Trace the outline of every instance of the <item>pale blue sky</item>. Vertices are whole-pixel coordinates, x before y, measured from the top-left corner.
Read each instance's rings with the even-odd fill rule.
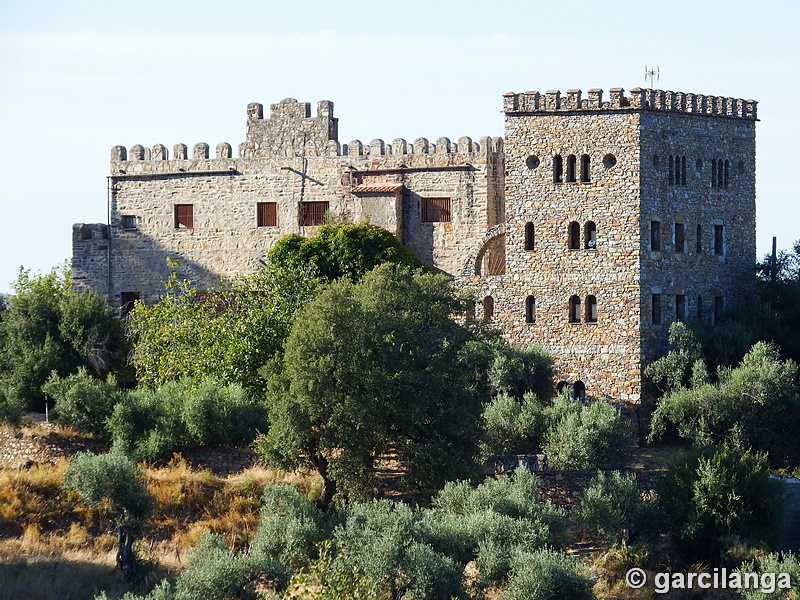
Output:
[[[503,135],[501,95],[509,91],[646,86],[643,65],[656,62],[662,68],[658,88],[759,100],[757,179],[759,256],[768,251],[774,234],[784,248],[800,237],[800,205],[793,177],[800,164],[797,141],[800,137],[800,52],[796,41],[800,4],[793,1],[664,3],[572,0],[568,2],[469,2],[407,0],[403,2],[236,2],[141,0],[137,2],[30,0],[26,3],[3,0],[0,8],[0,292],[6,292],[20,265],[44,271],[69,257],[72,222],[105,222],[109,149],[114,145],[195,143],[228,141],[235,147],[244,139],[245,106],[254,100],[267,105],[289,96],[304,101],[333,100],[340,123],[340,141],[426,137]]]

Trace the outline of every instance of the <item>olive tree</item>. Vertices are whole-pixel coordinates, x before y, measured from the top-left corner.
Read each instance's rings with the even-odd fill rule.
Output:
[[[466,365],[466,347],[474,334],[452,316],[464,309],[445,276],[383,264],[354,284],[345,278],[332,283],[298,313],[279,363],[272,366],[269,431],[258,446],[269,461],[286,466],[310,464],[323,479],[322,503],[330,505],[340,483],[352,497],[371,497],[375,460],[390,451],[405,464],[404,485],[426,497],[449,479],[470,474],[474,466],[479,431],[480,401],[474,391],[475,370]]]
[[[116,524],[118,544],[116,560],[117,568],[129,574],[136,564],[132,546],[135,539],[140,533],[151,508],[151,497],[142,481],[141,474],[136,464],[117,449],[105,454],[95,454],[88,452],[81,452],[72,457],[62,478],[62,484],[65,489],[77,491],[83,502],[93,506],[105,502]]]

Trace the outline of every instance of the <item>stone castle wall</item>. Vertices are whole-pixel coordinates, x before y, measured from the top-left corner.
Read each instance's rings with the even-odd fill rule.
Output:
[[[313,117],[310,104],[287,99],[272,105],[267,119],[260,104],[248,105],[246,138],[234,159],[231,144],[217,144],[213,159],[208,144],[174,145],[171,155],[164,145],[112,148],[110,227],[77,225],[73,237],[75,286],[96,287],[117,303],[124,292],[155,302],[167,274],[166,257],[180,261],[180,274],[207,288],[221,279],[254,272],[276,240],[286,234],[313,235],[317,227],[302,225],[306,204],[327,201],[330,216],[355,221],[365,218],[389,230],[424,260],[476,294],[475,317],[490,320],[511,342],[522,345],[541,344],[554,355],[559,379],[577,394],[637,403],[643,396],[642,366],[664,352],[669,324],[677,318],[714,321],[725,304],[751,294],[755,256],[755,139],[756,105],[755,101],[656,90],[612,88],[606,100],[602,90],[532,93],[504,95],[505,137],[430,141],[425,139],[339,143],[332,102],[320,101]],[[443,222],[423,218],[423,204],[446,201],[450,214]],[[276,224],[257,226],[258,203],[276,203]],[[192,227],[177,227],[176,205],[192,205]],[[654,295],[658,296],[661,322],[654,322]],[[653,223],[658,223],[658,247],[653,247]]]
[[[289,99],[272,106],[270,119],[263,119],[261,104],[248,105],[247,140],[239,146],[240,158],[233,158],[231,144],[219,143],[212,159],[207,143],[195,144],[190,154],[185,144],[175,144],[171,154],[164,145],[113,148],[111,155],[110,238],[111,269],[93,260],[94,252],[77,239],[74,253],[76,275],[98,287],[104,286],[113,301],[119,302],[122,292],[136,293],[145,302],[155,301],[168,274],[167,257],[180,262],[179,275],[193,280],[202,288],[211,287],[223,279],[254,273],[275,241],[287,234],[313,235],[317,227],[303,225],[302,212],[305,203],[327,202],[330,217],[354,221],[366,219],[389,230],[427,262],[443,272],[453,274],[460,270],[465,257],[486,229],[502,218],[502,139],[461,137],[456,144],[443,137],[432,143],[422,137],[411,143],[399,138],[388,144],[378,138],[366,145],[356,139],[345,145],[338,143],[332,102],[320,101],[317,117],[310,117],[310,105]],[[421,222],[421,204],[427,198],[448,199],[452,211],[448,222]],[[257,203],[276,203],[276,225],[257,226]],[[193,227],[176,227],[177,205],[191,205]]]

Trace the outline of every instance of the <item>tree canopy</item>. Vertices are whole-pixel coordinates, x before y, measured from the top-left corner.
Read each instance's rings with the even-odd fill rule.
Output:
[[[388,231],[380,227],[364,222],[353,224],[328,224],[320,226],[316,235],[307,239],[294,233],[283,237],[274,245],[267,258],[267,264],[289,269],[302,270],[312,266],[322,279],[331,281],[344,276],[355,282],[377,266],[383,263],[401,264],[414,269],[429,270],[428,266]]]
[[[66,265],[44,274],[33,274],[28,270],[21,269],[17,280],[13,285],[14,293],[7,301],[7,308],[0,313],[0,378],[11,396],[25,409],[43,408],[43,394],[41,388],[52,372],[64,376],[76,372],[81,365],[97,376],[104,376],[111,371],[119,368],[125,357],[125,341],[121,326],[104,298],[92,291],[72,291],[70,271]]]
[[[298,313],[271,385],[270,430],[260,445],[270,462],[291,466],[310,462],[324,480],[323,502],[331,503],[338,483],[351,497],[371,496],[374,464],[378,457],[392,451],[405,465],[404,484],[426,497],[447,480],[470,473],[477,450],[480,401],[474,390],[474,371],[466,362],[466,347],[473,338],[471,331],[451,317],[463,309],[446,277],[384,263],[355,283],[343,278],[329,285]]]

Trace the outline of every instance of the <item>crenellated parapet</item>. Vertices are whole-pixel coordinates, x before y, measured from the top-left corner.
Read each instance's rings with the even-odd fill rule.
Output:
[[[580,111],[585,112],[620,110],[651,110],[677,112],[681,113],[757,120],[757,102],[751,99],[741,99],[718,96],[640,88],[634,88],[626,96],[622,88],[610,88],[608,100],[603,98],[604,90],[594,88],[584,97],[581,90],[572,89],[563,94],[558,90],[551,90],[542,94],[536,91],[504,94],[504,112],[508,114],[529,113],[556,113]]]

